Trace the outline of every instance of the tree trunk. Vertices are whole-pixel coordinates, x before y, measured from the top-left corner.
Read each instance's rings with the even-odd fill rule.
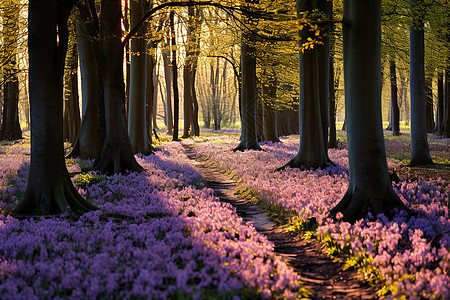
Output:
[[[328,157],[328,96],[329,64],[329,38],[324,38],[324,45],[317,45],[312,49],[299,52],[300,62],[300,97],[299,105],[300,127],[300,144],[298,152],[296,156],[280,169],[287,167],[304,168],[309,169],[326,168],[331,161]],[[325,0],[313,1],[303,1],[297,0],[297,15],[300,19],[302,12],[318,9],[330,16],[331,12],[331,7]],[[314,33],[311,33],[310,28],[304,28],[301,33],[301,43],[308,38],[314,38]],[[328,8],[324,5],[328,4]]]
[[[171,34],[171,38],[172,54],[171,58],[172,74],[172,80],[174,100],[174,113],[173,136],[173,141],[179,141],[178,135],[179,121],[179,101],[178,78],[177,66],[176,55],[176,40],[174,22],[174,11],[171,11],[169,15],[169,23]]]
[[[329,109],[329,135],[328,148],[337,148],[336,124],[336,95],[335,90],[334,67],[334,59],[332,55],[330,55],[329,70],[329,78],[328,87],[329,85],[328,93],[329,101],[328,105]]]
[[[66,60],[65,83],[65,88],[64,95],[65,99],[64,112],[64,132],[65,132],[64,139],[69,141],[71,144],[75,143],[77,137],[81,122],[79,106],[78,81],[78,51],[76,37],[76,28],[75,21],[71,18],[69,22],[69,47]]]
[[[257,150],[262,150],[258,143],[256,119],[257,101],[256,70],[256,50],[254,45],[255,41],[254,35],[246,30],[242,33],[241,48],[241,74],[242,78],[241,91],[241,107],[242,111],[241,122],[241,133],[240,144],[232,151]],[[244,19],[248,19],[250,16],[244,16]],[[249,0],[244,1],[249,3]]]
[[[167,127],[167,131],[168,133],[172,133],[173,128],[173,124],[172,101],[172,77],[170,63],[170,59],[169,57],[170,53],[167,48],[167,50],[163,49],[162,52],[163,61],[164,65],[164,74],[166,89],[166,118],[165,122]],[[168,46],[167,44],[165,48],[169,47]]]
[[[392,130],[393,136],[399,136],[400,134],[400,113],[398,103],[397,83],[396,74],[396,65],[395,60],[391,60],[390,63],[390,72],[391,94],[391,106]]]
[[[30,0],[29,5],[28,23],[30,103],[31,115],[31,162],[27,188],[23,197],[14,209],[14,214],[36,214],[43,215],[63,213],[67,211],[69,207],[71,211],[80,214],[97,208],[79,196],[71,181],[65,163],[62,129],[63,117],[63,84],[64,64],[67,48],[68,35],[67,26],[67,20],[73,4],[54,0]]]
[[[3,88],[3,111],[0,132],[0,140],[16,140],[22,138],[22,132],[20,126],[18,110],[19,94],[19,84],[17,74],[17,43],[19,31],[18,22],[18,18],[20,7],[16,1],[7,0],[4,4],[3,13],[3,42],[2,51],[6,54],[7,60],[4,62],[2,75],[5,82]]]
[[[100,19],[100,24],[102,43],[101,49],[103,61],[101,75],[103,82],[106,133],[100,156],[94,164],[94,169],[107,174],[116,173],[124,173],[128,171],[142,171],[143,169],[136,161],[127,130],[125,110],[125,91],[123,71],[123,51],[121,37],[121,0],[102,0]]]
[[[266,100],[263,104],[263,123],[264,129],[263,129],[265,141],[276,142],[280,142],[277,129],[277,116],[276,111],[273,106],[275,102],[276,97],[277,85],[277,79],[274,73],[269,80],[268,85],[263,85],[262,90],[263,94],[266,96]]]
[[[192,87],[191,78],[191,65],[190,58],[187,57],[185,65],[183,69],[183,77],[184,85],[183,89],[184,101],[183,100],[184,106],[184,128],[182,138],[187,138],[190,136],[191,124],[192,102],[191,85]],[[187,51],[187,55],[191,55],[188,51]]]
[[[157,113],[155,105],[156,93],[155,92],[156,88],[155,84],[155,80],[156,75],[155,71],[156,63],[155,59],[152,53],[155,46],[153,42],[149,42],[147,46],[148,47],[147,52],[145,64],[146,64],[146,107],[145,111],[146,115],[146,126],[147,138],[149,142],[149,148],[153,151],[155,150],[152,144],[152,137],[154,125],[156,122],[153,121],[153,116]]]
[[[339,212],[343,213],[343,220],[352,222],[365,217],[370,211],[374,217],[383,212],[391,216],[395,207],[405,207],[393,190],[389,176],[386,158],[382,124],[381,103],[381,2],[370,0],[344,0],[344,20],[343,31],[346,116],[348,131],[349,173],[350,177],[348,190],[342,200],[330,211],[330,215],[334,216]]]
[[[450,64],[449,62],[445,71],[444,95],[444,103],[445,113],[444,111],[443,137],[448,138],[450,138]]]
[[[427,137],[426,118],[426,105],[425,82],[424,59],[424,37],[423,20],[419,17],[414,19],[414,25],[410,27],[410,87],[411,109],[411,144],[412,152],[410,165],[412,166],[432,164],[433,163],[429,153]],[[418,9],[414,6],[420,4],[423,0],[412,0],[413,10],[414,11]]]
[[[437,91],[437,100],[436,119],[435,130],[434,130],[438,136],[441,136],[443,132],[444,109],[444,96],[443,79],[444,75],[443,72],[439,71],[438,70]]]
[[[97,70],[98,68],[95,53],[99,51],[99,42],[94,40],[94,37],[91,36],[87,27],[87,22],[94,22],[93,20],[89,20],[86,15],[83,15],[77,25],[77,36],[78,52],[80,64],[82,95],[82,116],[80,128],[77,138],[72,151],[68,156],[71,157],[79,157],[85,159],[94,159],[99,152],[100,146],[98,131],[98,82]],[[95,26],[99,24],[90,24],[90,26]]]
[[[197,70],[197,63],[193,64],[193,69],[192,69],[190,74],[191,78],[191,85],[192,105],[192,131],[193,129],[192,135],[195,136],[200,136],[200,128],[198,120],[199,111],[199,107],[197,98],[197,94],[195,86],[195,82]]]
[[[426,83],[426,123],[427,133],[432,133],[434,128],[434,124],[433,105],[433,95],[432,82],[433,78],[431,77],[426,77],[425,81]]]
[[[140,153],[147,155],[151,153],[151,149],[147,133],[146,107],[147,109],[146,96],[147,69],[146,60],[146,42],[144,37],[145,29],[144,25],[135,36],[131,40],[131,54],[129,100],[128,123],[128,131],[132,148],[134,153]],[[144,0],[134,1],[130,1],[130,24],[132,28],[140,21],[144,14]]]
[[[191,110],[191,124],[192,130],[191,135],[196,136],[200,136],[200,129],[198,121],[198,114],[199,108],[197,99],[197,95],[195,87],[196,74],[197,72],[198,58],[200,54],[200,33],[201,27],[200,10],[197,8],[189,6],[188,10],[189,14],[189,22],[190,26],[188,28],[189,30],[188,35],[192,40],[192,55],[191,62],[190,81],[191,103],[192,101]]]

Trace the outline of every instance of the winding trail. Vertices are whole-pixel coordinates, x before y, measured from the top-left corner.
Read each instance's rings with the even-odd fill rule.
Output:
[[[252,222],[257,231],[265,235],[275,246],[275,254],[281,256],[290,267],[300,276],[304,285],[314,292],[313,299],[378,299],[376,292],[367,285],[356,279],[357,275],[356,271],[343,270],[342,264],[332,261],[320,248],[320,243],[316,240],[305,240],[298,235],[286,232],[278,225],[272,222],[263,209],[247,200],[233,195],[237,182],[222,173],[219,167],[213,166],[202,156],[196,153],[195,148],[182,144],[188,158],[192,160],[195,168],[202,174],[205,185],[210,188],[214,189],[216,196],[236,207],[237,214],[243,218],[245,222]]]

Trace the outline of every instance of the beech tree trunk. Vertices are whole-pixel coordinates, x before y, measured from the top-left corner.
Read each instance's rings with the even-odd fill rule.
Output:
[[[88,26],[98,26],[98,19],[89,21],[87,11],[77,24],[77,36],[78,52],[80,64],[82,95],[82,116],[80,128],[77,139],[72,150],[68,157],[79,157],[85,159],[94,159],[99,152],[100,146],[98,131],[98,83],[97,69],[98,69],[95,52],[99,53],[99,42],[94,40],[94,37],[89,33]],[[98,27],[96,35],[98,34]]]
[[[157,114],[155,102],[157,95],[156,90],[155,79],[156,75],[155,71],[156,63],[154,56],[150,53],[155,46],[153,42],[149,42],[147,46],[146,65],[146,108],[145,110],[146,114],[146,118],[147,136],[149,143],[149,147],[153,153],[155,149],[152,145],[153,141],[152,136],[154,127],[157,121],[152,117]]]
[[[103,83],[106,133],[100,156],[94,164],[94,169],[107,174],[116,173],[124,173],[128,171],[142,171],[143,169],[136,161],[127,130],[125,110],[125,92],[123,68],[123,50],[121,38],[121,0],[103,0],[101,5],[100,24],[100,29],[102,41],[101,49],[102,55],[102,68],[101,73]]]
[[[190,66],[189,77],[189,83],[190,81],[189,89],[191,104],[190,110],[191,114],[190,118],[191,132],[191,136],[200,136],[200,130],[198,122],[198,104],[195,87],[195,80],[198,61],[198,58],[200,54],[200,37],[201,23],[199,9],[191,6],[188,9],[189,18],[188,23],[188,32],[189,54],[190,58],[188,61]]]
[[[146,58],[146,42],[144,37],[145,29],[144,25],[131,40],[131,52],[130,75],[129,101],[128,122],[128,131],[132,148],[134,153],[140,153],[147,155],[151,153],[151,149],[147,133],[146,108],[146,77],[147,73]],[[133,1],[130,2],[130,24],[132,28],[141,20],[144,14],[144,8],[145,0]]]
[[[19,31],[18,22],[18,17],[20,9],[19,4],[15,1],[9,0],[5,1],[2,15],[3,19],[3,40],[2,51],[8,59],[3,66],[3,78],[5,82],[3,88],[3,111],[0,130],[0,140],[15,140],[23,138],[19,120],[18,108],[19,96],[19,84],[17,74],[17,44]]]
[[[271,76],[267,85],[263,85],[262,91],[266,98],[266,101],[262,103],[263,109],[263,124],[264,128],[263,129],[265,141],[276,142],[280,142],[277,129],[277,116],[276,111],[273,106],[276,98],[277,83],[277,79],[274,73],[273,76]]]
[[[190,60],[191,58],[187,57],[183,70],[183,82],[184,80],[183,93],[184,97],[183,101],[184,107],[183,105],[184,110],[183,115],[184,113],[184,128],[182,138],[187,138],[190,136],[191,124],[192,102],[191,85],[192,87],[191,78],[191,68],[192,66]],[[192,54],[188,51],[187,51],[187,56]]]
[[[56,214],[65,212],[69,209],[75,213],[80,214],[97,208],[79,196],[71,181],[65,163],[63,141],[63,76],[68,37],[67,20],[72,7],[71,3],[52,0],[30,0],[29,5],[28,23],[30,104],[31,114],[31,162],[27,188],[23,197],[14,209],[14,214],[41,215]]]
[[[443,79],[444,75],[443,72],[439,71],[438,70],[437,91],[437,100],[436,119],[435,130],[434,130],[438,136],[441,136],[443,132],[444,110],[444,96]]]
[[[393,136],[399,136],[400,134],[400,113],[398,103],[397,83],[396,74],[396,65],[395,60],[391,60],[390,63],[390,72],[391,94],[391,112],[392,126],[391,131],[392,129]]]
[[[280,169],[287,167],[304,168],[309,169],[326,168],[331,162],[328,156],[328,108],[329,52],[329,38],[324,37],[324,45],[317,45],[312,49],[299,52],[300,62],[300,98],[299,105],[300,127],[300,144],[298,152],[289,162]],[[303,1],[297,0],[297,15],[300,19],[302,12],[308,11],[319,10],[331,17],[331,5],[325,0],[312,0]],[[314,33],[311,32],[309,27],[305,27],[301,33],[301,47],[303,42],[308,38],[314,38]]]
[[[417,14],[413,19],[414,25],[410,27],[410,87],[411,109],[411,144],[412,152],[410,164],[412,166],[432,164],[433,163],[430,155],[427,138],[426,115],[425,71],[424,68],[424,38],[423,19],[420,17],[419,6],[424,1],[420,0],[411,0],[413,14]]]
[[[433,94],[432,81],[432,77],[426,77],[425,81],[426,85],[426,123],[427,133],[432,133],[434,128],[434,124],[433,105]]]
[[[75,143],[77,137],[81,122],[79,106],[78,81],[78,50],[76,38],[76,26],[72,18],[69,22],[69,38],[68,51],[66,61],[65,82],[64,99],[65,97],[64,106],[64,139],[69,141],[71,144]]]
[[[448,138],[450,138],[450,62],[447,66],[445,73],[444,92],[444,106],[445,110],[444,114],[443,131],[443,137]]]
[[[174,113],[173,136],[173,141],[179,141],[178,135],[179,123],[179,101],[178,78],[177,66],[176,55],[176,40],[174,22],[174,11],[171,11],[169,15],[169,23],[171,34],[171,38],[172,54],[171,58],[172,76],[172,80],[174,100]]]
[[[343,30],[345,89],[345,98],[349,160],[349,172],[350,178],[347,192],[341,201],[330,211],[330,215],[334,216],[340,211],[343,215],[343,220],[352,222],[365,217],[369,211],[375,216],[381,213],[392,215],[394,207],[405,207],[393,190],[389,176],[386,158],[382,124],[381,105],[381,1],[365,0],[344,0],[344,21]]]
[[[329,70],[329,80],[328,84],[329,86],[328,93],[329,101],[328,105],[329,109],[329,135],[328,148],[337,148],[336,123],[336,97],[335,90],[334,67],[334,59],[332,55],[330,55]]]
[[[232,151],[257,150],[262,150],[258,143],[256,118],[257,108],[257,91],[256,68],[256,50],[254,45],[255,41],[254,34],[246,30],[242,33],[241,48],[241,75],[242,79],[241,88],[241,131],[240,144]],[[250,18],[249,16],[244,16],[244,20]],[[245,2],[251,2],[250,0],[246,0]]]
[[[170,63],[170,57],[169,59],[170,52],[167,48],[167,50],[163,49],[162,52],[163,61],[164,65],[164,73],[166,89],[166,118],[165,122],[167,127],[167,131],[168,133],[172,133],[173,127],[173,123],[172,100],[172,77]],[[170,45],[166,45],[166,47],[164,48],[166,48]]]

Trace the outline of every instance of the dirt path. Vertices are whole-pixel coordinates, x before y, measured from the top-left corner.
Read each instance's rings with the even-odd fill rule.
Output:
[[[218,167],[212,166],[195,152],[195,148],[184,145],[186,154],[194,163],[197,170],[202,173],[205,184],[208,187],[214,189],[215,193],[222,201],[226,201],[236,207],[238,215],[243,218],[245,222],[250,221],[259,232],[267,236],[267,238],[275,244],[275,252],[285,260],[288,265],[292,267],[294,271],[300,275],[304,285],[314,292],[314,299],[377,299],[376,292],[372,290],[369,286],[361,282],[356,279],[356,272],[352,271],[344,271],[341,265],[335,262],[320,250],[320,244],[315,240],[306,240],[302,239],[297,235],[285,232],[280,226],[272,222],[264,211],[258,206],[252,204],[246,199],[240,198],[234,195],[234,190],[236,186],[236,182],[221,172]]]

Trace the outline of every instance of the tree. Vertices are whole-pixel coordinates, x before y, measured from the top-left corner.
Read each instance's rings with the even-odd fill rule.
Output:
[[[381,112],[381,1],[365,0],[344,0],[344,23],[343,28],[344,50],[345,98],[349,160],[349,170],[350,180],[348,189],[342,200],[330,211],[330,215],[334,216],[339,212],[343,213],[343,220],[352,221],[365,217],[369,211],[375,216],[382,212],[391,216],[395,207],[406,208],[393,190],[389,176],[385,152]]]
[[[121,40],[121,0],[102,0],[100,18],[101,56],[100,61],[96,61],[100,66],[102,80],[105,118],[105,137],[100,155],[94,164],[94,169],[104,173],[123,173],[127,171],[142,171],[143,169],[137,162],[130,142],[127,130],[125,110],[125,92],[123,68],[123,44]]]
[[[19,94],[19,88],[17,60],[18,37],[19,33],[18,18],[20,9],[18,1],[12,0],[7,0],[2,4],[3,12],[3,43],[1,51],[3,52],[4,59],[3,66],[3,74],[4,82],[3,91],[4,95],[3,108],[3,113],[0,130],[0,140],[14,140],[22,138],[22,132],[20,127],[18,110]]]
[[[391,93],[391,98],[392,130],[393,136],[399,136],[400,134],[400,128],[399,124],[400,120],[400,113],[398,103],[397,83],[396,72],[396,64],[394,59],[390,59],[390,71]]]
[[[170,55],[169,42],[166,41],[166,45],[162,49],[162,55],[164,67],[164,74],[166,90],[166,105],[165,109],[166,115],[165,121],[167,128],[167,133],[172,133],[173,127],[173,123],[172,100],[172,76],[171,72],[172,72],[170,64]]]
[[[64,65],[67,48],[68,36],[67,21],[73,5],[72,1],[42,0],[30,0],[29,5],[28,24],[29,36],[29,76],[31,120],[31,162],[27,188],[23,197],[14,209],[13,214],[37,214],[42,215],[62,213],[67,211],[68,207],[75,213],[80,214],[97,208],[79,196],[71,181],[65,163],[63,141],[63,83]]]
[[[70,142],[75,143],[78,133],[81,121],[79,106],[78,83],[78,53],[76,35],[76,30],[75,19],[73,16],[69,18],[69,35],[68,50],[66,60],[66,68],[64,76],[65,77],[64,100],[64,107],[63,126],[64,138]]]
[[[423,0],[411,0],[411,11],[413,18],[413,23],[410,27],[410,87],[411,109],[411,146],[412,152],[410,166],[433,164],[429,151],[427,138],[426,115],[426,95],[425,90],[424,45],[424,11]]]
[[[263,104],[263,129],[264,133],[265,141],[280,142],[277,129],[277,116],[275,108],[274,110],[275,105],[277,86],[277,79],[276,74],[270,74],[264,69],[263,73],[268,82],[265,84],[263,84],[262,90],[262,94],[264,98]]]
[[[179,121],[179,99],[178,80],[177,61],[176,56],[177,58],[176,51],[176,38],[175,31],[174,18],[175,12],[172,10],[169,15],[169,23],[171,38],[171,42],[172,52],[171,56],[172,78],[173,93],[174,101],[174,111],[173,134],[173,141],[179,141],[178,135]]]
[[[84,6],[78,6],[80,20],[77,23],[77,41],[80,66],[82,94],[82,118],[79,133],[69,157],[79,157],[85,159],[95,159],[100,150],[98,115],[99,112],[98,107],[99,97],[103,92],[99,93],[100,88],[98,83],[101,79],[98,62],[100,58],[99,25],[97,15],[90,12],[95,10],[95,4],[93,0],[89,0]]]
[[[245,29],[242,34],[241,47],[241,76],[242,80],[241,87],[241,133],[240,144],[232,151],[243,151],[248,149],[253,150],[262,150],[258,143],[256,117],[257,100],[256,75],[256,66],[255,33]],[[248,13],[243,13],[243,21],[247,24],[253,21]],[[244,4],[249,5],[255,1],[245,0]]]
[[[299,104],[300,120],[300,143],[299,150],[296,156],[280,169],[287,167],[308,168],[325,168],[331,162],[328,156],[328,109],[329,51],[330,42],[328,37],[323,37],[323,45],[314,45],[308,50],[308,45],[313,42],[315,31],[308,26],[304,26],[301,32],[300,53],[300,100]],[[299,19],[304,19],[307,13],[317,10],[325,14],[330,19],[332,8],[330,2],[325,0],[311,0],[303,1],[297,0],[297,15]]]
[[[146,110],[146,86],[147,62],[145,32],[146,26],[142,26],[139,31],[135,34],[131,40],[131,53],[130,76],[129,101],[128,122],[128,131],[132,148],[135,153],[141,153],[147,155],[151,153],[151,149],[147,133]],[[132,28],[142,19],[146,5],[146,0],[132,0],[130,3],[130,24]]]

